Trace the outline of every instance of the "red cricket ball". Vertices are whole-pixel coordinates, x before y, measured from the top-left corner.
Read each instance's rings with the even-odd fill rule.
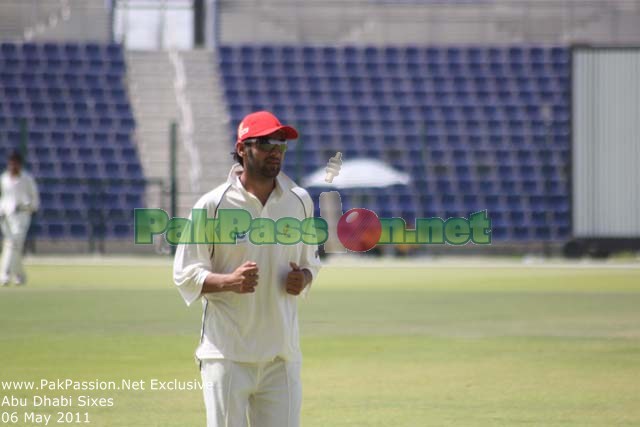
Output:
[[[382,231],[381,224],[376,213],[370,210],[362,208],[355,208],[349,210],[342,215],[337,226],[337,235],[344,247],[352,251],[359,252],[364,252],[370,250],[378,243]]]

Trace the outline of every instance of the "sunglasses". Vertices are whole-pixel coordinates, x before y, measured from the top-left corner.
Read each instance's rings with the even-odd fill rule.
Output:
[[[257,147],[260,151],[265,152],[270,152],[275,150],[277,146],[281,153],[285,153],[287,149],[287,145],[286,140],[275,139],[273,138],[263,137],[261,138],[249,139],[245,141],[245,145],[253,145]]]

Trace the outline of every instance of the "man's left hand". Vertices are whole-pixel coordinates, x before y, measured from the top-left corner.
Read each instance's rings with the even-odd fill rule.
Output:
[[[309,280],[310,273],[306,270],[301,270],[299,266],[295,262],[290,262],[290,267],[293,269],[288,274],[286,282],[286,292],[292,295],[299,295],[306,286],[310,280]]]

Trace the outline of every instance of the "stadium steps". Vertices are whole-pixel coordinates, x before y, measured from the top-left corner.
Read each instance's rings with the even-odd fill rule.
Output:
[[[204,192],[214,188],[225,180],[227,176],[232,163],[230,153],[233,147],[234,136],[229,134],[229,119],[217,69],[212,60],[210,51],[202,50],[180,52],[184,62],[187,79],[187,92],[191,105],[194,121],[194,140],[201,158],[202,184],[200,189]]]
[[[129,80],[128,81],[133,110],[137,123],[136,136],[142,165],[147,178],[163,180],[168,189],[169,181],[170,155],[170,122],[177,121],[179,114],[173,85],[175,76],[174,69],[166,52],[128,51],[126,57]],[[186,153],[182,144],[178,140],[178,211],[181,216],[190,210],[195,196],[191,190],[188,175],[190,167]],[[155,198],[148,194],[147,200],[151,202]],[[150,186],[148,192],[154,191]]]

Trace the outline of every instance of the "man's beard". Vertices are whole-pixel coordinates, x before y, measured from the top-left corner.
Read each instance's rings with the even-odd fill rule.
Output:
[[[275,178],[279,173],[281,168],[281,164],[275,165],[269,165],[265,164],[264,166],[260,168],[260,173],[263,177],[268,178]]]
[[[258,164],[258,160],[254,157],[252,153],[249,153],[246,160],[247,165],[249,174],[257,178],[270,179],[276,178],[281,169],[282,162],[283,158],[278,165],[269,165],[266,159],[262,165]]]

